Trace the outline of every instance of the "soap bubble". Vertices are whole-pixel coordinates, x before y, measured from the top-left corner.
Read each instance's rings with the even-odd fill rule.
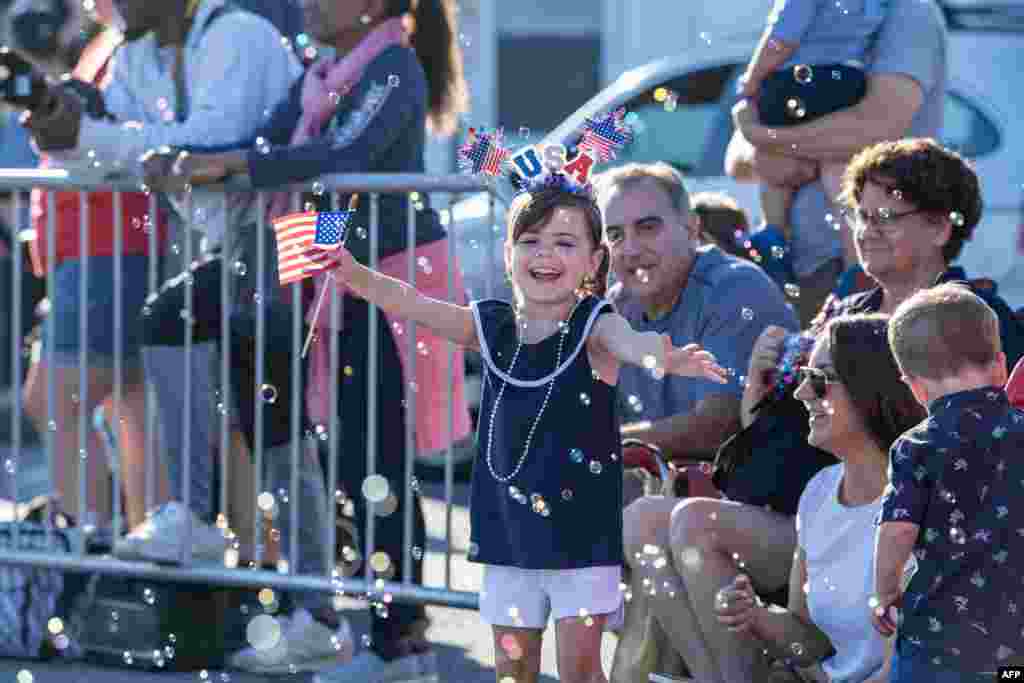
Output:
[[[257,650],[268,650],[276,646],[281,641],[281,627],[277,619],[269,615],[263,614],[255,617],[247,624],[246,633],[247,640],[252,647]]]
[[[377,474],[368,476],[363,482],[361,489],[364,497],[371,503],[378,503],[384,501],[388,496],[390,491],[390,487],[386,478]]]

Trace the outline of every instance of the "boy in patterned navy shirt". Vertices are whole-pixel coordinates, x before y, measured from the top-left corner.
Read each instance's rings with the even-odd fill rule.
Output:
[[[874,627],[887,637],[898,631],[891,683],[991,680],[996,669],[1024,655],[1024,490],[1024,413],[1012,407],[1003,388],[1007,373],[996,314],[981,299],[962,286],[949,284],[918,292],[899,307],[889,323],[889,341],[905,380],[930,416],[898,439],[891,448],[890,481],[885,494],[875,552],[876,596],[871,605]],[[919,567],[901,596],[903,569],[912,551]],[[901,619],[893,618],[898,605]]]

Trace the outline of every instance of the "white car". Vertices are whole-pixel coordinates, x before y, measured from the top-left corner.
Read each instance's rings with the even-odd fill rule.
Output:
[[[1024,307],[1024,269],[1015,246],[1024,208],[1024,128],[1019,120],[1024,108],[1024,91],[1018,90],[1017,76],[1024,72],[1024,5],[994,7],[946,10],[949,25],[948,58],[949,80],[941,142],[972,160],[981,180],[984,203],[983,219],[959,261],[973,277],[986,276],[998,281],[1002,296],[1015,308]],[[755,48],[755,37],[703,44],[698,51],[665,58],[626,72],[540,140],[530,140],[542,144],[575,144],[586,118],[622,106],[639,115],[634,142],[612,163],[666,161],[685,172],[690,191],[721,190],[736,198],[748,212],[755,226],[760,220],[756,185],[739,183],[724,175],[724,155],[733,130],[730,112],[735,100],[735,82]],[[510,296],[502,261],[505,205],[511,195],[511,186],[502,179],[494,209],[494,221],[488,220],[491,200],[485,195],[472,196],[452,208],[467,286],[474,299],[489,295]],[[675,108],[670,111],[653,94],[662,87],[679,94]]]

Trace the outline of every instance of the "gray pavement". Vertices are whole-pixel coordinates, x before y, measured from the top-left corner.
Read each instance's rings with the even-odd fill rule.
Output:
[[[442,683],[490,683],[495,681],[493,666],[493,646],[489,627],[482,623],[475,611],[428,606],[431,625],[427,635],[438,651]],[[183,681],[201,682],[200,672],[152,672],[128,668],[100,668],[80,663],[48,663],[0,660],[0,683],[14,683],[20,670],[32,673],[32,683],[76,683],[80,682],[139,683]],[[427,586],[444,587],[445,518],[443,488],[440,484],[423,481],[421,487],[428,534],[424,572]],[[469,535],[468,484],[457,483],[454,498],[452,588],[479,591],[481,574],[480,567],[466,560]],[[45,454],[36,446],[23,449],[19,461],[19,498],[23,500],[46,491]],[[545,634],[541,682],[557,681],[556,648],[553,628],[550,624]],[[343,613],[351,622],[358,637],[368,631],[369,621],[360,601],[346,601]],[[254,683],[278,679],[233,672],[209,672],[207,683]],[[606,673],[610,670],[615,637],[606,633],[602,652]],[[287,680],[302,683],[311,680],[308,674],[286,676]],[[0,445],[0,463],[11,455],[10,449]],[[0,490],[8,491],[9,481]]]

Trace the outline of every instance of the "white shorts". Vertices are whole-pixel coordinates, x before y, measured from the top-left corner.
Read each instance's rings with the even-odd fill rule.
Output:
[[[550,616],[557,620],[568,617],[595,616],[616,612],[623,601],[620,586],[622,569],[619,565],[559,570],[538,570],[485,564],[480,595],[480,613],[482,620],[494,626],[545,629]]]

